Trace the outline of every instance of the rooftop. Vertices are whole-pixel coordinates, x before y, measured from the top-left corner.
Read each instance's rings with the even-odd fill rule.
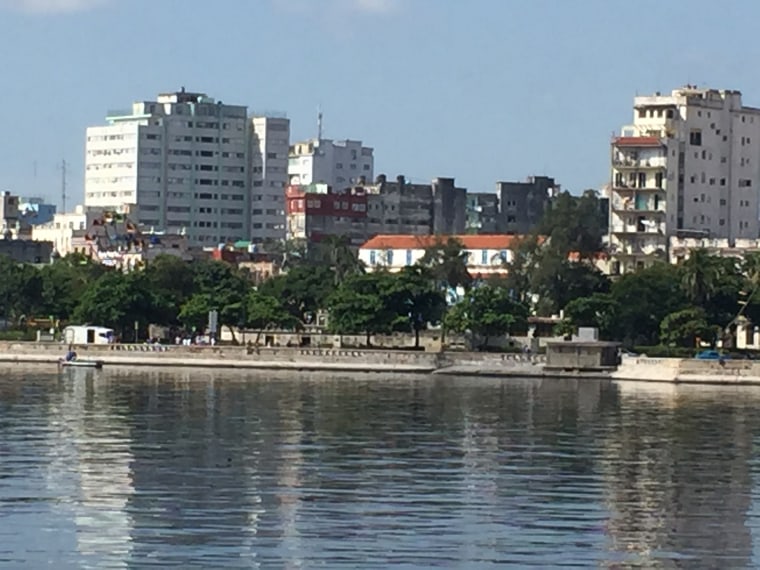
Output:
[[[613,144],[616,146],[641,147],[658,147],[663,145],[663,141],[660,137],[646,136],[638,136],[628,137],[622,136],[613,138]]]
[[[448,239],[453,238],[461,242],[464,248],[472,250],[483,249],[497,250],[508,249],[517,243],[522,238],[519,236],[503,234],[477,235],[468,234],[464,235],[443,236],[435,235],[378,235],[372,238],[362,245],[360,249],[426,249],[439,244],[444,244]]]

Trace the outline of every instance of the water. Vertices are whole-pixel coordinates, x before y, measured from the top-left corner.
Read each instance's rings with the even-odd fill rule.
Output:
[[[498,380],[367,376],[362,378],[179,371],[168,373],[72,370],[59,376],[45,368],[0,368],[0,568],[434,568],[749,568],[759,566],[759,464],[754,450],[760,434],[760,390],[752,388],[700,388],[579,381]]]

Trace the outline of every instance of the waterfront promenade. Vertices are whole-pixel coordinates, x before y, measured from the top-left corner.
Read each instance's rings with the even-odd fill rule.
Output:
[[[749,360],[727,360],[723,362],[675,358],[624,357],[617,370],[606,372],[593,372],[569,370],[544,370],[545,356],[532,354],[492,353],[453,351],[435,352],[356,348],[270,348],[242,346],[117,345],[79,345],[76,349],[80,358],[101,360],[107,366],[167,368],[182,367],[264,370],[281,370],[370,373],[429,374],[465,377],[502,378],[518,377],[599,379],[673,383],[751,385],[760,384],[760,362]],[[67,348],[60,343],[0,342],[0,363],[24,363],[57,364]]]

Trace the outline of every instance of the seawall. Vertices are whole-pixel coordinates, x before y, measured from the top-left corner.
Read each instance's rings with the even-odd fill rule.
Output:
[[[744,360],[709,361],[696,359],[625,357],[618,369],[612,372],[544,371],[545,356],[539,355],[448,351],[440,353],[417,351],[368,349],[282,348],[263,348],[236,346],[190,346],[120,345],[84,345],[75,347],[80,358],[101,360],[105,365],[116,366],[230,368],[260,370],[331,371],[366,373],[379,372],[388,373],[427,374],[501,378],[515,377],[604,379],[622,381],[697,384],[760,385],[760,361]],[[61,343],[0,342],[0,363],[31,363],[56,364],[68,348]]]

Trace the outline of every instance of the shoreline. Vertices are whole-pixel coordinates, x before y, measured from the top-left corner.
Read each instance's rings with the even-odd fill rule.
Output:
[[[437,353],[430,352],[376,349],[264,348],[233,346],[119,345],[81,345],[74,347],[82,360],[100,360],[105,366],[128,367],[224,369],[271,371],[363,373],[428,375],[432,377],[453,376],[476,378],[561,378],[679,384],[725,385],[760,385],[760,362],[745,360],[730,360],[723,362],[673,358],[625,357],[614,371],[545,370],[545,356],[513,353],[485,353],[450,351]],[[0,342],[0,363],[57,365],[66,347],[60,343]]]

